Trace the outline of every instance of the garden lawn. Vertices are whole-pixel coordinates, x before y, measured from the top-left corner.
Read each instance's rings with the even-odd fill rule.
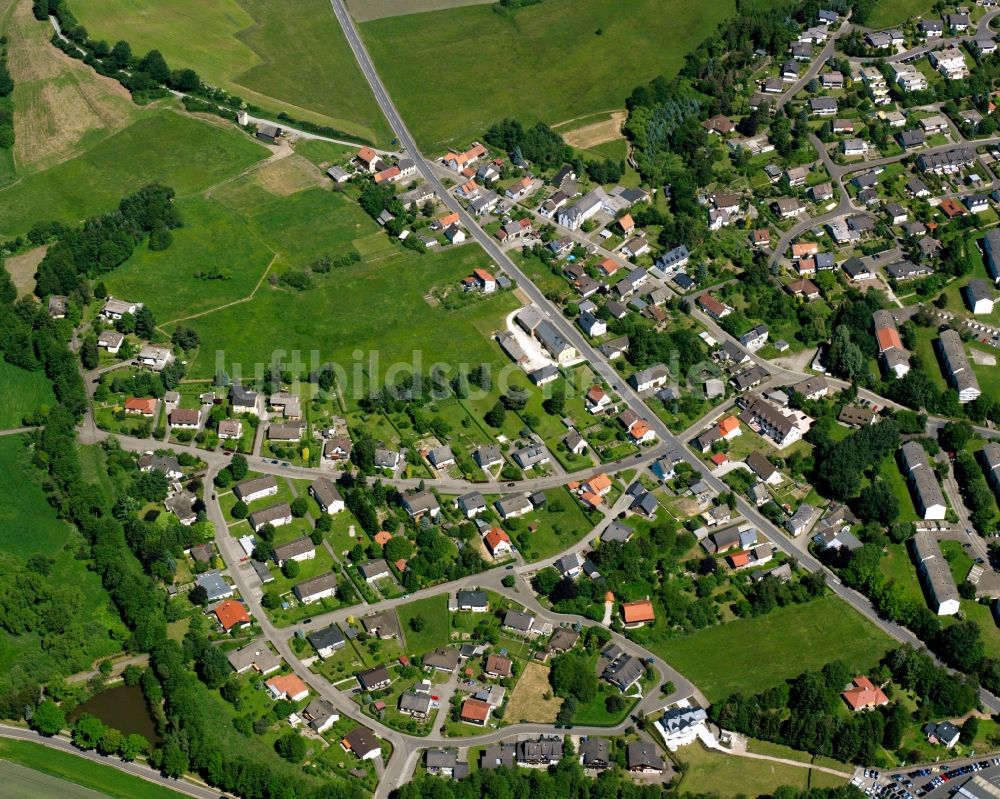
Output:
[[[894,457],[888,457],[883,460],[877,477],[891,488],[899,504],[900,512],[897,521],[915,521],[920,518],[915,509],[908,483],[899,470]]]
[[[688,793],[698,793],[711,792],[723,797],[773,794],[776,788],[787,785],[800,790],[810,787],[832,787],[847,782],[825,773],[771,761],[749,759],[707,750],[698,742],[682,749],[677,756],[689,766],[678,786]]]
[[[81,756],[56,750],[28,741],[0,740],[0,762],[0,779],[5,786],[5,796],[15,799],[78,799],[101,796],[117,799],[180,799],[188,794],[182,794],[132,775],[110,766],[88,760]],[[18,764],[16,769],[9,764]]]
[[[447,595],[442,594],[415,601],[408,601],[397,607],[397,614],[401,629],[405,637],[407,653],[411,655],[421,655],[438,647],[448,644],[450,639],[449,621],[450,615],[447,610]],[[423,629],[418,632],[413,629],[412,620],[419,616],[424,621]]]
[[[297,0],[293,14],[283,5],[259,0],[220,0],[208,4],[200,0],[176,0],[167,4],[156,0],[73,0],[72,10],[94,38],[129,40],[136,54],[159,48],[172,69],[191,68],[211,84],[218,85],[266,109],[284,110],[296,117],[333,127],[352,137],[388,145],[392,135],[353,56],[327,0]]]
[[[762,617],[743,619],[712,627],[681,638],[649,642],[647,646],[697,685],[710,701],[716,701],[738,691],[748,694],[758,693],[808,669],[818,669],[831,660],[842,660],[853,670],[863,671],[876,663],[894,642],[836,597],[828,596],[803,604],[780,608]]]
[[[431,150],[464,145],[481,136],[492,123],[509,115],[531,125],[540,120],[551,124],[622,108],[633,88],[659,75],[673,76],[681,66],[686,53],[702,42],[735,9],[732,0],[705,6],[677,0],[550,0],[506,14],[497,14],[491,6],[472,6],[375,20],[359,26],[377,68],[402,115],[420,144]],[[448,102],[441,102],[442,81],[447,83]]]
[[[42,370],[31,372],[19,368],[4,361],[0,361],[0,429],[10,429],[20,427],[25,416],[38,410],[43,406],[50,407],[56,402],[51,385]]]
[[[56,220],[69,223],[116,208],[121,197],[155,180],[175,189],[179,196],[195,194],[244,169],[267,155],[266,149],[235,129],[226,129],[190,116],[164,109],[140,119],[125,129],[105,139],[81,156],[30,176],[0,191],[0,235],[6,238],[24,233],[38,220]]]
[[[907,596],[917,602],[923,602],[924,598],[921,586],[915,568],[905,544],[887,544],[886,551],[880,562],[880,569],[887,579],[891,579],[902,588]]]

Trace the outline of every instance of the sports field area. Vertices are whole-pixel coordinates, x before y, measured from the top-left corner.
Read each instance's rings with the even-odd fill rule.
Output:
[[[810,669],[818,669],[831,660],[841,660],[854,669],[865,669],[874,665],[892,645],[891,639],[838,598],[831,595],[808,603],[779,608],[764,616],[738,620],[715,626],[681,638],[651,643],[647,646],[694,683],[710,701],[721,700],[737,690],[747,694],[757,693]]]
[[[71,0],[71,8],[93,37],[129,41],[137,54],[159,48],[172,68],[193,68],[207,82],[219,86],[265,109],[286,111],[294,116],[325,125],[375,143],[386,144],[393,137],[334,17],[328,0],[296,0],[293,7],[264,0],[177,0],[167,3],[156,0]]]
[[[688,766],[683,776],[679,787],[686,793],[711,793],[724,797],[772,795],[779,786],[789,786],[800,790],[819,787],[833,787],[842,785],[847,781],[830,774],[811,769],[770,761],[744,758],[706,749],[698,742],[680,750],[678,757]]]
[[[6,799],[130,799],[180,799],[186,795],[76,755],[62,752],[30,742],[2,739],[0,743],[0,791]]]
[[[488,6],[476,5],[425,13],[388,17],[360,24],[361,33],[392,98],[420,144],[430,152],[481,137],[487,126],[508,115],[530,124],[540,120],[553,124],[623,108],[625,100],[635,86],[659,75],[673,75],[682,64],[685,53],[706,38],[735,9],[733,0],[706,5],[680,0],[549,0],[502,16]]]

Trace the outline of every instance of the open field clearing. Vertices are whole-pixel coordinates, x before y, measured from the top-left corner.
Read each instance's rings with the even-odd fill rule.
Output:
[[[830,787],[841,785],[847,781],[826,773],[775,762],[739,757],[705,749],[699,742],[682,748],[678,753],[678,758],[689,765],[689,770],[684,774],[680,786],[686,792],[694,793],[711,792],[723,797],[770,795],[780,786],[790,786],[800,790],[810,787]]]
[[[524,670],[511,695],[504,719],[510,723],[526,722],[549,723],[554,722],[561,705],[561,700],[552,696],[551,687],[549,683],[549,669],[541,664],[530,662],[525,665]]]
[[[267,156],[267,149],[234,129],[228,130],[167,109],[161,109],[140,118],[128,127],[94,145],[85,153],[69,161],[29,176],[0,191],[0,236],[9,237],[26,232],[36,221],[54,219],[69,223],[115,208],[122,196],[152,181],[157,181],[173,187],[180,197],[200,192]]]
[[[38,265],[44,257],[48,248],[46,244],[26,251],[14,256],[8,255],[5,260],[4,265],[10,275],[19,296],[32,293],[35,285],[35,275]]]
[[[475,5],[491,5],[495,0],[347,0],[346,4],[353,18],[358,22],[363,22],[381,18],[463,7]]]
[[[19,368],[4,361],[0,361],[0,429],[10,429],[20,427],[24,416],[39,409],[42,405],[51,406],[55,404],[55,398],[50,384],[43,371],[30,372]]]
[[[19,2],[11,9],[7,29],[10,51],[8,60],[15,86],[13,95],[15,130],[14,162],[18,173],[33,172],[70,159],[87,147],[127,126],[141,111],[132,101],[127,91],[116,81],[100,76],[82,63],[62,53],[49,42],[52,31],[48,23],[35,20],[29,3]]]
[[[927,0],[882,0],[874,6],[875,8],[865,25],[876,29],[899,24],[910,18],[929,13],[933,4]]]
[[[622,127],[627,117],[627,111],[615,111],[608,119],[565,131],[560,131],[566,143],[575,148],[585,150],[606,143],[622,139]]]
[[[67,753],[56,751],[31,742],[2,740],[0,744],[0,779],[4,786],[4,796],[13,799],[87,799],[94,797],[110,797],[114,799],[180,799],[185,795],[98,763]]]
[[[159,48],[172,68],[193,68],[207,82],[220,86],[264,108],[282,110],[317,123],[329,125],[349,135],[386,144],[392,136],[351,53],[327,0],[297,0],[293,14],[285,5],[256,0],[218,0],[209,4],[200,0],[176,0],[167,4],[158,0],[72,0],[73,11],[94,37],[129,41],[137,54]]]
[[[873,625],[833,595],[802,604],[777,609],[764,616],[739,620],[715,626],[681,638],[648,644],[650,648],[697,685],[710,701],[720,700],[734,692],[757,693],[809,669],[818,669],[831,660],[841,660],[854,670],[874,666],[893,642]]]
[[[592,113],[621,108],[634,87],[659,75],[673,75],[681,66],[685,52],[705,39],[734,8],[732,0],[707,6],[675,0],[550,0],[501,16],[485,5],[375,20],[360,25],[367,46],[399,110],[421,145],[432,151],[478,139],[490,124],[509,115],[531,124],[541,119],[552,124]]]

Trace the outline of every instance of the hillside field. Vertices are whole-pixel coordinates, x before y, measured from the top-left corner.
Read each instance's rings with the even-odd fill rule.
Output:
[[[168,3],[157,0],[70,0],[74,13],[95,38],[128,40],[137,54],[159,48],[172,68],[193,68],[206,82],[217,85],[265,109],[284,110],[294,116],[333,127],[350,136],[386,145],[392,136],[336,20],[328,0],[296,0],[293,11],[284,4],[255,0],[174,0]]]
[[[540,120],[553,124],[597,113],[620,109],[635,86],[658,75],[673,75],[683,63],[684,54],[711,34],[720,22],[735,11],[733,0],[703,6],[683,0],[549,0],[502,16],[488,6],[479,5],[372,20],[359,26],[376,66],[400,112],[420,144],[427,150],[442,150],[451,145],[462,146],[481,136],[490,124],[508,115],[530,124]]]
[[[24,416],[37,410],[44,405],[50,407],[55,404],[55,398],[50,384],[43,371],[30,372],[14,366],[4,361],[0,361],[0,430],[21,427]]]
[[[122,196],[155,180],[172,187],[182,196],[200,192],[267,156],[268,150],[231,126],[224,127],[164,108],[141,118],[128,127],[99,142],[78,157],[29,176],[0,191],[0,238],[25,233],[38,220],[56,220],[72,223],[115,208]]]

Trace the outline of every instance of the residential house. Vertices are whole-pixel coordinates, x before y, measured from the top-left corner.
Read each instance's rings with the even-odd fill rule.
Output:
[[[331,515],[345,510],[345,503],[340,493],[335,485],[327,477],[320,477],[311,484],[309,488],[309,492],[317,502],[323,512]]]
[[[314,648],[321,659],[325,659],[331,656],[337,651],[346,647],[346,640],[343,634],[335,624],[332,624],[325,628],[307,633],[307,639]]]
[[[973,279],[963,288],[963,295],[967,305],[973,314],[979,315],[993,313],[994,304],[993,291],[988,281],[980,279]]]
[[[901,470],[907,478],[913,492],[915,505],[922,518],[940,520],[944,519],[947,511],[947,505],[941,488],[929,463],[926,451],[920,443],[915,441],[906,441],[900,449]]]
[[[257,533],[266,525],[270,525],[276,527],[291,523],[293,516],[290,507],[288,503],[279,503],[279,504],[267,507],[252,513],[247,517],[248,522],[255,533]]]
[[[507,610],[502,621],[502,626],[506,629],[518,634],[525,635],[531,634],[535,626],[535,618],[529,614],[519,611],[511,610]]]
[[[456,501],[457,508],[468,518],[473,518],[486,510],[486,504],[485,499],[481,493],[477,491],[473,491],[458,497]]]
[[[929,600],[930,607],[938,615],[955,615],[960,609],[960,596],[948,562],[943,556],[937,540],[934,535],[926,531],[921,531],[912,536],[913,552],[919,573]]]
[[[336,595],[337,579],[333,573],[326,573],[294,585],[292,591],[294,596],[303,604],[310,604]]]
[[[853,679],[851,686],[840,694],[850,709],[855,712],[872,709],[888,705],[889,700],[885,693],[866,676],[858,676]]]
[[[258,397],[257,393],[240,385],[235,384],[230,387],[230,400],[233,415],[251,414],[255,416],[259,415],[258,401]]]
[[[972,370],[967,357],[964,344],[958,332],[951,329],[946,329],[939,334],[938,345],[950,383],[958,392],[960,402],[964,404],[973,400],[980,396],[981,392],[976,374]]]
[[[436,497],[430,490],[423,490],[410,493],[404,494],[402,498],[402,503],[404,508],[410,517],[417,519],[426,514],[432,518],[436,518],[440,512],[440,506]],[[441,458],[445,457],[443,453]]]
[[[245,606],[240,602],[231,599],[227,599],[216,605],[212,612],[216,617],[218,623],[224,632],[229,633],[235,630],[241,630],[251,625],[251,619]]]
[[[494,506],[502,519],[505,520],[518,517],[530,513],[533,509],[533,505],[527,497],[521,496],[506,496],[498,499],[494,501]]]
[[[785,520],[785,527],[791,535],[796,536],[800,535],[809,529],[815,517],[816,512],[814,507],[804,503],[800,505],[792,516]]]
[[[340,742],[345,751],[351,752],[361,760],[371,760],[381,757],[381,749],[378,738],[367,728],[359,726],[349,732]]]
[[[301,562],[315,558],[315,546],[312,542],[310,536],[306,535],[281,545],[274,547],[274,559],[279,567],[284,566],[285,562],[292,561]]]
[[[367,561],[358,565],[358,571],[366,582],[370,584],[389,577],[391,573],[388,565],[384,559],[379,558]]]
[[[494,527],[489,529],[483,538],[483,542],[493,558],[496,559],[509,554],[513,551],[513,546],[508,534],[499,527]]]

